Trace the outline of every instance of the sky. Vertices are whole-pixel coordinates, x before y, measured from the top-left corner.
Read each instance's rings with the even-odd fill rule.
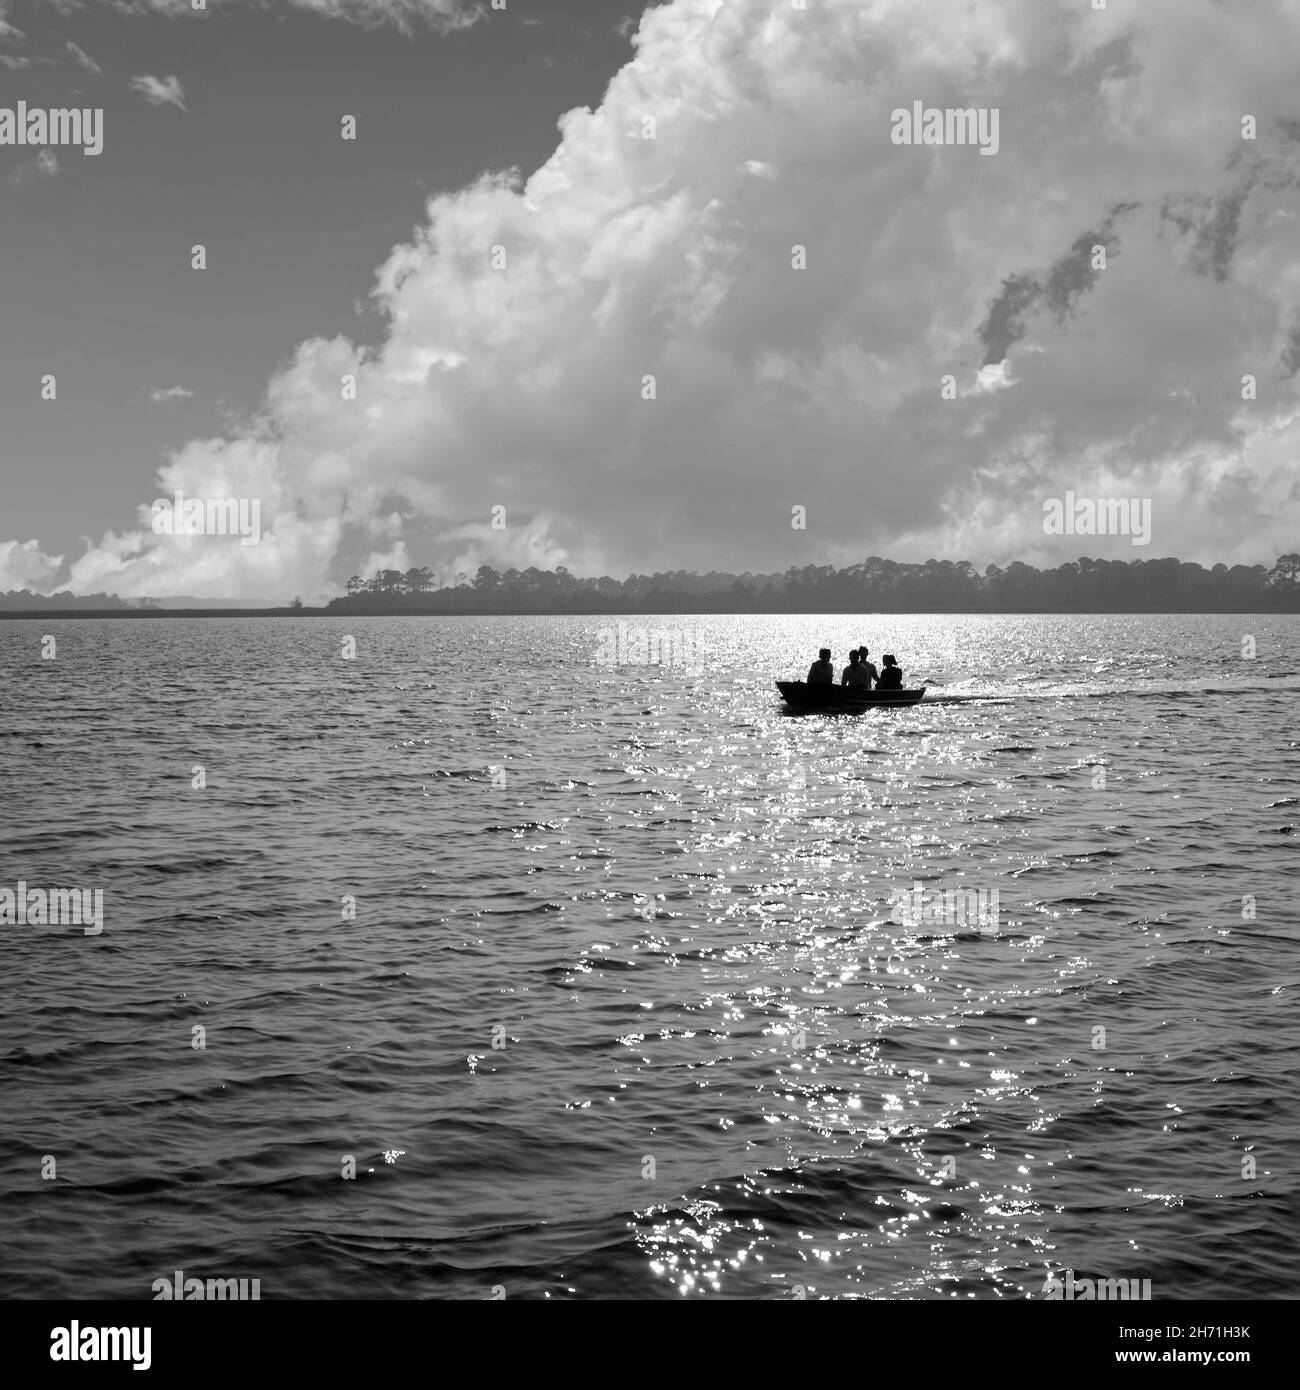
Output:
[[[625,0],[245,0],[0,0],[0,108],[103,108],[103,150],[0,145],[0,589],[312,601],[339,593],[350,575],[423,564],[445,578],[478,567],[566,566],[578,574],[720,569],[757,573],[883,556],[1055,564],[1081,556],[1267,564],[1300,543],[1300,90],[1293,79],[1300,18],[1297,0],[987,0],[673,0],[651,7]],[[150,504],[176,494],[258,500],[258,540],[154,533]],[[1149,502],[1150,538],[1048,534],[1044,507],[1067,496]],[[915,105],[997,112],[997,146],[897,143],[895,113]]]

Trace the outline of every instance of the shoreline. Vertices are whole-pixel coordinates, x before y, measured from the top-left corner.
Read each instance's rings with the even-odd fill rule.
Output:
[[[424,609],[394,606],[367,608],[289,607],[185,609],[100,609],[56,608],[0,609],[0,620],[77,619],[271,618],[282,617],[315,618],[391,617],[453,618],[476,617],[604,617],[621,619],[678,618],[729,616],[948,616],[971,617],[998,616],[1286,616],[1300,613],[1300,599],[1290,605],[1273,608],[1243,607],[1144,608],[1140,607],[1088,608],[1056,608],[1036,607],[964,610],[925,607],[867,608],[840,605],[781,608],[696,608],[679,610],[659,608],[637,610],[585,607],[559,609],[539,607]]]

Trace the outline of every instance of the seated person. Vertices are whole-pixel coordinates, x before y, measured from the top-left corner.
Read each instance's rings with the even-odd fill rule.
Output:
[[[864,670],[872,682],[878,681],[879,677],[879,673],[875,665],[868,660],[868,649],[864,644],[859,650],[860,659],[863,666]]]
[[[883,658],[883,668],[876,686],[877,690],[901,689],[903,684],[903,673],[892,654],[886,654]]]
[[[807,680],[807,684],[821,683],[834,684],[834,670],[831,658],[831,649],[822,648],[819,652],[819,659],[810,668]]]
[[[871,680],[862,664],[859,651],[853,648],[850,652],[850,665],[844,669],[841,679],[841,684],[851,689],[861,689],[870,690]]]

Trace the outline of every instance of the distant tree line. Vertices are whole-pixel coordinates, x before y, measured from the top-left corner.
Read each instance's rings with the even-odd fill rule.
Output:
[[[482,564],[472,578],[460,573],[456,583],[441,584],[428,569],[385,570],[366,580],[354,575],[347,583],[347,594],[326,606],[333,612],[494,613],[847,612],[1132,612],[1300,611],[1300,553],[1282,555],[1272,567],[1216,564],[1212,569],[1174,559],[1097,560],[1082,558],[1045,571],[1016,561],[1005,568],[990,564],[982,574],[968,561],[899,562],[874,556],[850,567],[806,566],[771,574],[675,571],[618,578],[576,578],[566,568],[499,571]]]
[[[71,608],[84,609],[130,610],[133,604],[115,595],[100,593],[84,596],[65,591],[50,595],[36,594],[27,589],[0,592],[0,610],[16,611],[38,609],[49,609],[54,610]]]
[[[874,556],[850,567],[806,566],[771,574],[675,571],[619,578],[577,578],[565,568],[498,571],[487,564],[444,583],[429,569],[381,570],[371,578],[351,577],[346,595],[332,600],[323,611],[337,613],[543,613],[864,612],[1300,612],[1300,553],[1283,554],[1272,567],[1216,564],[1212,569],[1174,559],[1094,560],[1085,557],[1044,571],[1017,561],[1004,568],[990,564],[982,574],[968,561],[899,562]],[[124,600],[116,595],[35,594],[27,589],[0,593],[0,611],[79,610],[133,611],[157,608],[157,599]]]

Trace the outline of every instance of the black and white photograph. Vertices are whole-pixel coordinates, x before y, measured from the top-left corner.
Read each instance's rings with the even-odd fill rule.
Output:
[[[427,1337],[433,1302],[867,1302],[856,1329],[899,1371],[979,1334],[1092,1373],[1134,1362],[1263,1369],[1286,1303],[1300,1297],[1300,854],[1300,2],[1261,0],[0,0],[0,1318],[42,1381],[73,1361],[175,1377],[247,1367],[243,1329],[311,1328],[297,1370],[336,1368],[328,1340],[385,1326],[398,1349]],[[827,1331],[791,1309],[780,1340]]]

